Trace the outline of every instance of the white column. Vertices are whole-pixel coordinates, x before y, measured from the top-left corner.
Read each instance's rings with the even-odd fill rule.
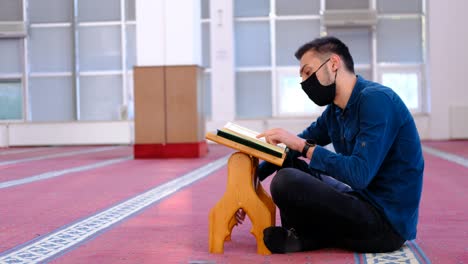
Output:
[[[212,89],[212,120],[214,126],[218,126],[224,122],[234,120],[235,116],[235,78],[234,55],[234,41],[233,0],[210,0],[211,34],[211,41]]]
[[[166,47],[166,65],[201,65],[201,5],[200,0],[165,0],[166,27],[165,31]]]
[[[136,18],[137,66],[189,65],[201,65],[201,41],[200,0],[136,0]]]
[[[164,0],[136,0],[136,66],[161,66],[165,64],[165,27]]]
[[[450,107],[466,107],[468,110],[468,87],[466,83],[466,62],[468,59],[468,53],[466,49],[468,45],[468,32],[467,27],[456,26],[466,24],[465,11],[468,7],[468,2],[465,0],[452,0],[447,2],[435,0],[428,0],[428,26],[429,72],[427,76],[430,83],[430,137],[433,139],[449,139],[451,134],[458,134],[460,131],[451,131],[450,122],[452,117],[450,111]]]

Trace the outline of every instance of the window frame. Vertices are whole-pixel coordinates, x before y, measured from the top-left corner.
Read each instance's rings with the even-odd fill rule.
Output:
[[[28,49],[30,44],[29,34],[25,37],[21,38],[20,56],[22,71],[16,74],[4,74],[0,73],[0,81],[5,80],[20,79],[22,84],[23,106],[23,118],[20,120],[0,120],[0,123],[35,121],[32,119],[29,90],[29,78],[36,78],[72,77],[74,87],[75,119],[66,121],[81,121],[80,114],[80,101],[79,80],[80,76],[105,76],[118,74],[122,80],[122,106],[128,106],[133,97],[133,91],[130,91],[132,86],[129,82],[132,78],[134,69],[127,66],[127,28],[130,26],[136,26],[136,20],[134,14],[132,20],[126,19],[132,15],[127,12],[127,5],[132,3],[128,0],[119,0],[120,12],[120,20],[99,22],[78,22],[78,0],[72,0],[72,17],[70,22],[40,22],[30,23],[27,8],[29,1],[35,0],[22,0],[22,6],[23,22],[31,28],[57,28],[64,27],[71,28],[72,34],[72,57],[73,69],[70,71],[55,71],[31,72],[30,67],[30,58]],[[121,61],[120,59],[121,69],[118,71],[79,71],[79,36],[78,32],[80,27],[96,27],[106,25],[116,25],[120,27],[120,47]],[[101,120],[104,121],[112,121],[110,120]]]

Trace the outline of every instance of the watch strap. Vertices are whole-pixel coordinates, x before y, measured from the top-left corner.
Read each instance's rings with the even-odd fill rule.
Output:
[[[308,158],[307,157],[307,153],[310,147],[316,146],[315,145],[315,144],[313,140],[306,140],[305,145],[301,153],[302,157]]]

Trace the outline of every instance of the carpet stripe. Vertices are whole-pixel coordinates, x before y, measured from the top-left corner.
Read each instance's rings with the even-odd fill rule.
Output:
[[[74,167],[72,168],[48,172],[39,174],[25,178],[3,182],[0,182],[0,189],[8,188],[11,187],[43,180],[57,177],[66,175],[72,173],[81,172],[98,168],[129,160],[133,159],[133,156],[128,156],[122,158],[112,159],[104,161],[82,166]]]
[[[416,242],[417,241],[413,240],[409,242],[409,243],[413,252],[416,251],[418,255],[422,258],[421,263],[431,264],[431,262],[428,257],[427,257],[423,251]]]
[[[422,264],[426,264],[425,260],[424,262],[422,258],[422,257],[419,253],[414,247],[414,246],[411,242],[410,240],[409,242],[407,242],[408,247],[413,253],[416,257],[419,262],[420,263]]]
[[[22,149],[14,150],[9,150],[2,152],[0,152],[0,156],[2,155],[17,154],[30,152],[34,152],[43,150],[47,150],[52,149],[57,147],[37,147],[35,148]]]
[[[425,263],[419,261],[417,257],[406,243],[403,247],[398,250],[393,252],[383,253],[369,253],[363,254],[364,259],[364,263],[369,264],[382,264],[399,263],[418,264]]]
[[[449,161],[456,163],[463,166],[468,167],[468,159],[465,158],[461,156],[442,151],[431,147],[424,146],[422,147],[424,151],[430,154]]]
[[[360,254],[356,253],[354,253],[354,259],[356,264],[361,264],[361,258]]]
[[[226,156],[184,175],[127,200],[103,211],[63,228],[57,230],[39,239],[31,241],[23,245],[8,251],[0,255],[0,263],[19,263],[42,262],[51,259],[65,251],[97,235],[104,230],[109,228],[137,213],[149,206],[187,186],[211,174],[225,165],[229,156]]]
[[[105,147],[97,148],[82,150],[68,152],[64,153],[60,153],[47,155],[36,157],[26,158],[20,159],[1,162],[0,161],[0,166],[10,165],[15,164],[33,161],[37,161],[41,160],[54,158],[61,157],[73,156],[75,155],[92,153],[104,151],[113,150],[123,147],[119,146],[113,146],[111,147]]]

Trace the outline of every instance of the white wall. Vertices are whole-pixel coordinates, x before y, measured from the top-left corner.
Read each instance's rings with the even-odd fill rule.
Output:
[[[73,145],[91,145],[114,144],[132,144],[134,136],[133,122],[129,121],[117,121],[113,122],[74,122],[52,123],[20,123],[0,124],[0,147],[17,146]]]
[[[468,138],[468,72],[467,68],[468,56],[468,31],[466,13],[468,9],[468,1],[464,0],[449,0],[445,1],[435,0],[428,0],[428,26],[429,70],[427,75],[430,88],[430,107],[428,131],[428,138],[433,139]]]
[[[0,148],[9,146],[8,141],[8,126],[6,125],[0,124]]]

